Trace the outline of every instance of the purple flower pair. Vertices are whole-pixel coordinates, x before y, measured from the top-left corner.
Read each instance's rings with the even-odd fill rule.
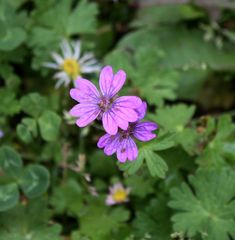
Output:
[[[127,160],[135,160],[138,154],[138,150],[133,138],[135,138],[141,141],[148,141],[156,137],[156,134],[151,132],[157,129],[157,125],[152,122],[140,122],[144,117],[146,112],[147,104],[138,97],[134,96],[124,96],[118,97],[117,94],[124,84],[126,79],[126,75],[124,71],[120,69],[115,75],[113,72],[112,67],[107,66],[102,69],[100,76],[99,83],[101,92],[99,92],[94,84],[88,80],[79,77],[75,82],[75,88],[70,90],[70,95],[72,98],[80,103],[76,105],[70,110],[70,114],[75,117],[79,117],[76,123],[79,127],[84,127],[88,125],[96,119],[102,120],[103,126],[107,133],[98,140],[98,148],[104,148],[105,155],[111,155],[117,152],[117,157],[120,162],[124,162]]]

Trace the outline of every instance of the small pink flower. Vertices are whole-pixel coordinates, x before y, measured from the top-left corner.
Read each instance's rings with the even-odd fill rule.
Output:
[[[138,114],[138,121],[134,122],[135,123],[130,123],[128,129],[124,130],[120,129],[115,135],[111,135],[107,133],[100,138],[97,144],[98,147],[104,149],[104,153],[109,156],[116,153],[118,161],[122,163],[128,161],[132,161],[136,159],[138,155],[138,149],[136,144],[134,140],[138,140],[144,142],[149,141],[153,139],[157,136],[154,132],[158,127],[156,123],[147,121],[146,123],[141,121],[145,115],[147,107],[147,105],[144,101],[142,104],[136,111]]]
[[[129,123],[138,121],[138,115],[135,109],[141,106],[142,102],[140,98],[135,96],[124,96],[118,97],[117,94],[123,86],[126,79],[126,75],[124,71],[120,70],[115,74],[114,74],[111,66],[106,66],[101,71],[99,80],[100,92],[96,87],[91,81],[82,78],[78,78],[75,83],[76,88],[70,89],[70,96],[75,100],[80,103],[76,105],[70,110],[70,114],[74,117],[76,117],[79,119],[75,123],[80,127],[84,127],[88,125],[96,119],[102,119],[103,126],[106,132],[114,136],[117,132],[119,127],[124,130],[127,130]]]
[[[122,184],[123,183],[117,183],[115,184],[109,188],[109,194],[107,196],[106,201],[106,205],[112,205],[124,203],[129,201],[129,199],[128,197],[130,192],[130,188],[124,188]]]

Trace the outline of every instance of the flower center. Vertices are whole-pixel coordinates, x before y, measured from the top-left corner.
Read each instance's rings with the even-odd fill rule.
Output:
[[[117,189],[113,195],[113,199],[118,202],[121,202],[127,200],[127,191],[126,193],[125,189]]]
[[[108,111],[110,109],[112,101],[110,99],[103,97],[100,99],[99,105],[100,109],[104,112]]]
[[[135,123],[130,123],[127,129],[128,130],[120,130],[120,138],[123,139],[127,138],[133,134],[133,128],[134,130]]]
[[[65,59],[61,67],[67,74],[68,75],[73,79],[75,79],[80,73],[80,66],[78,62],[74,59],[70,58],[72,59]]]

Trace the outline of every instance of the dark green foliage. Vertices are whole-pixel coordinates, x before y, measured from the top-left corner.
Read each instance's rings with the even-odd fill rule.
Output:
[[[179,189],[172,189],[171,193],[172,201],[168,204],[173,208],[180,211],[173,216],[172,219],[174,223],[174,229],[179,232],[185,232],[190,238],[198,234],[199,234],[211,240],[230,240],[229,236],[235,238],[234,201],[235,188],[234,179],[235,175],[233,171],[229,170],[222,170],[218,171],[211,171],[207,172],[202,171],[197,173],[196,176],[191,176],[189,179],[190,184],[193,188],[192,191],[187,184],[183,183]]]

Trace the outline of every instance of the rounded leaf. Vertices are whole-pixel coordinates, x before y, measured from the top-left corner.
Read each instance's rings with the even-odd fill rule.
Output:
[[[57,139],[59,132],[60,125],[61,123],[61,119],[55,112],[51,111],[45,111],[39,119],[39,126],[41,135],[44,140],[49,141],[54,141]]]
[[[8,146],[4,146],[0,148],[0,170],[1,168],[4,172],[12,177],[18,177],[22,169],[22,161],[20,155],[12,148]]]
[[[13,207],[18,203],[19,199],[19,193],[17,185],[14,183],[9,184],[0,186],[0,212],[3,211],[5,211]]]
[[[17,134],[22,141],[26,143],[28,143],[32,141],[34,136],[35,138],[37,135],[37,123],[35,119],[31,118],[24,118],[21,123],[17,125]]]
[[[49,183],[49,174],[48,170],[44,167],[40,165],[35,165],[37,164],[33,165],[29,165],[24,172],[20,180],[20,185],[24,193],[27,197],[32,198],[37,197],[44,193],[48,189]]]
[[[40,95],[41,94],[35,93],[31,93],[21,98],[20,103],[22,110],[26,113],[34,117],[38,117],[43,111],[43,110],[47,108],[48,104],[47,98]]]

